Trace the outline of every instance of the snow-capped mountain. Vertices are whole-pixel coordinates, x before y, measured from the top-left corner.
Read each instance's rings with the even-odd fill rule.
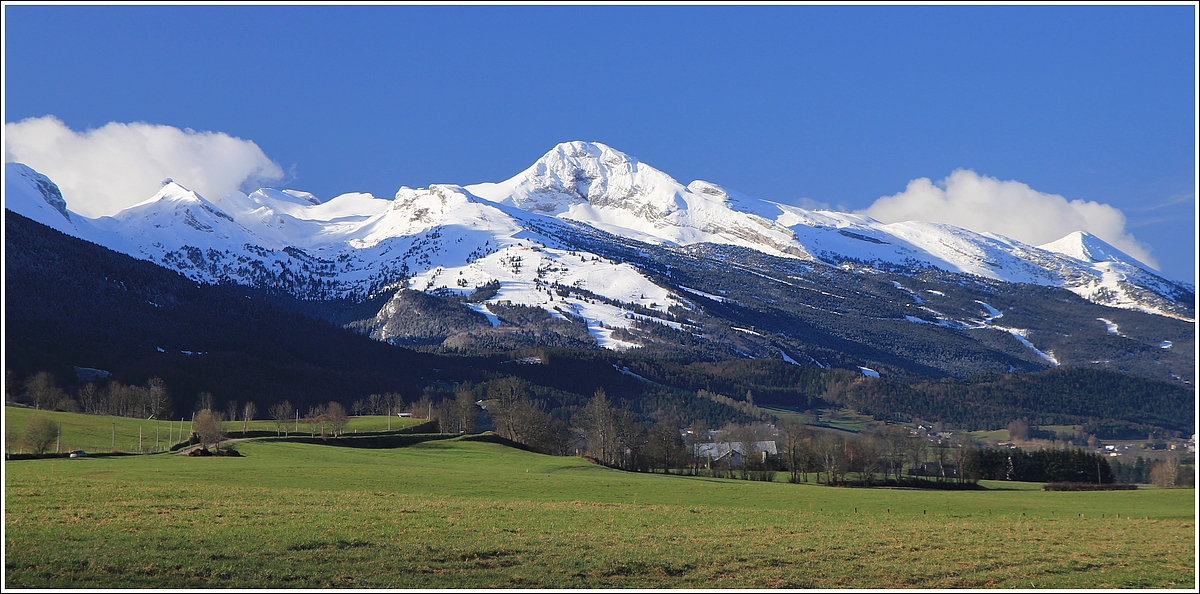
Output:
[[[80,236],[80,231],[76,224],[79,215],[72,216],[58,187],[47,177],[20,163],[5,163],[5,174],[4,203],[5,208],[21,214],[37,222],[69,235]]]
[[[974,232],[947,224],[924,222],[881,223],[867,216],[829,211],[816,211],[755,199],[698,179],[685,186],[665,174],[600,143],[562,143],[520,174],[504,182],[465,186],[471,194],[533,212],[578,221],[617,235],[657,244],[680,245],[711,243],[742,246],[775,255],[819,260],[831,264],[853,262],[878,267],[934,268],[1009,282],[1061,286],[1095,302],[1171,315],[1177,311],[1169,305],[1185,296],[1188,289],[1154,274],[1135,260],[1092,235],[1078,232],[1038,248],[995,234]]]
[[[600,143],[561,143],[526,170],[504,182],[400,189],[390,201],[367,194],[344,194],[323,202],[306,192],[265,188],[246,194],[207,198],[169,180],[156,195],[111,217],[89,219],[72,213],[53,182],[21,164],[6,163],[5,207],[70,235],[174,269],[197,281],[280,290],[304,300],[385,300],[377,315],[357,326],[380,340],[402,341],[392,321],[414,307],[400,289],[461,296],[483,326],[499,334],[521,324],[508,305],[534,306],[549,313],[549,323],[577,324],[602,347],[626,348],[645,343],[628,333],[650,323],[676,333],[674,340],[723,341],[749,357],[771,352],[788,360],[829,358],[857,329],[836,320],[852,311],[868,324],[899,324],[905,333],[915,331],[970,334],[998,316],[976,304],[988,301],[973,294],[936,303],[951,287],[1016,283],[1064,288],[1095,303],[1191,320],[1191,288],[1162,278],[1095,236],[1077,233],[1043,246],[1031,246],[1008,238],[930,222],[883,223],[858,214],[811,210],[755,199],[701,180],[684,185],[666,174]],[[1000,369],[1058,361],[1026,340],[1027,328],[1004,327],[1006,334],[1019,338],[997,347],[994,338],[970,339],[961,349],[1006,349]],[[816,340],[796,333],[816,321],[817,325],[840,336],[818,350],[796,350]],[[770,335],[756,330],[782,307],[791,318]],[[932,275],[940,279],[925,292],[904,288]],[[889,365],[865,359],[851,367]]]
[[[1064,264],[1058,267],[1064,277],[1064,287],[1092,302],[1153,313],[1164,313],[1155,307],[1164,298],[1175,302],[1189,299],[1190,288],[1169,281],[1158,275],[1137,260],[1087,232],[1076,231],[1056,241],[1039,246],[1043,250],[1068,256]],[[1087,262],[1089,270],[1081,274],[1069,268],[1076,266],[1075,261]],[[1050,268],[1053,264],[1046,262],[1045,267]]]
[[[154,196],[111,217],[88,219],[52,209],[42,189],[54,197],[58,188],[23,165],[7,164],[9,179],[6,194],[22,197],[11,206],[41,223],[54,222],[58,230],[179,271],[198,281],[229,282],[285,290],[305,299],[370,298],[402,288],[470,293],[482,286],[499,282],[493,301],[543,307],[553,316],[585,320],[590,334],[603,346],[632,346],[609,337],[613,328],[632,324],[627,310],[614,304],[625,303],[663,312],[674,303],[667,290],[654,284],[632,266],[566,245],[534,229],[561,226],[557,221],[480,199],[455,186],[442,185],[416,190],[403,187],[391,201],[364,194],[344,194],[322,204],[304,193],[265,189],[212,201],[170,181]],[[555,295],[553,285],[571,286],[603,299]],[[384,329],[371,334],[384,341],[393,338]],[[473,307],[482,315],[492,316],[485,303]]]
[[[473,185],[464,188],[470,193],[498,203],[511,205],[529,212],[578,221],[617,235],[656,244],[683,245],[710,243],[737,245],[776,254],[805,257],[806,253],[787,228],[759,215],[754,209],[769,211],[765,204],[727,191],[713,184],[697,180],[686,187],[667,175],[607,146],[597,143],[572,142],[558,145],[524,172],[504,182]]]

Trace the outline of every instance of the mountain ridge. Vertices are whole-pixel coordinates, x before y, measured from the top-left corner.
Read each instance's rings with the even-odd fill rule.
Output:
[[[14,208],[60,224],[67,233],[173,269],[201,282],[241,284],[315,302],[382,300],[376,316],[356,320],[356,327],[382,341],[469,349],[484,345],[532,346],[530,336],[554,337],[548,344],[572,344],[584,336],[605,348],[707,348],[743,357],[771,357],[894,374],[940,375],[1041,369],[1059,364],[1120,365],[1154,376],[1191,377],[1190,366],[1175,363],[1153,372],[1157,360],[1195,346],[1169,324],[1141,324],[1155,330],[1140,340],[1147,345],[1172,344],[1174,349],[1137,350],[1137,364],[1087,356],[1077,336],[1106,336],[1095,320],[1116,316],[1104,307],[1069,305],[1053,292],[1065,289],[1096,304],[1153,313],[1184,321],[1194,318],[1189,287],[1158,277],[1093,235],[1073,234],[1048,249],[938,223],[881,223],[862,215],[811,210],[758,200],[701,180],[683,185],[664,173],[599,143],[564,143],[518,175],[502,183],[401,188],[391,201],[366,194],[344,194],[322,203],[303,191],[266,189],[209,200],[171,181],[154,197],[111,217],[88,219],[56,210],[53,182],[18,164],[6,164],[6,194]],[[1076,326],[1060,328],[1038,316],[1035,304],[1016,299],[1011,307],[1027,310],[1023,319],[1010,311],[1003,325],[981,305],[1019,292],[1020,283],[1046,288],[1026,292],[1064,303],[1052,308]],[[454,325],[421,327],[396,318],[413,312],[406,289],[438,295],[464,309]],[[520,338],[496,311],[509,306],[531,306],[546,312],[533,317],[511,313],[537,331]]]
[[[659,245],[689,245],[711,243],[742,246],[780,256],[815,260],[834,265],[849,262],[896,268],[935,268],[1001,280],[1063,287],[1095,302],[1188,319],[1195,315],[1176,305],[1193,292],[1190,286],[1165,279],[1094,235],[1075,232],[1053,242],[1034,247],[996,234],[982,234],[940,223],[912,222],[884,224],[862,215],[812,210],[754,199],[699,179],[685,186],[666,174],[605,145],[578,141],[560,144],[520,174],[503,182],[464,186],[436,185],[422,189],[401,188],[391,201],[360,194],[341,195],[323,204],[302,191],[265,189],[212,201],[190,194],[203,202],[199,211],[171,209],[188,226],[217,233],[223,240],[275,250],[290,248],[328,253],[353,251],[421,231],[421,220],[434,224],[447,211],[426,205],[403,225],[387,214],[425,196],[459,196],[462,201],[515,207],[524,213],[580,222],[615,235]],[[95,226],[118,237],[126,229],[126,243],[138,241],[134,236],[159,235],[166,226],[146,219],[165,219],[170,202],[182,187],[170,182],[156,196],[113,216],[96,219]],[[151,239],[167,248],[171,243],[207,249],[216,247],[190,238]],[[122,251],[164,263],[166,253],[120,245]],[[101,244],[118,244],[90,233]],[[519,221],[524,216],[509,211],[504,214]]]

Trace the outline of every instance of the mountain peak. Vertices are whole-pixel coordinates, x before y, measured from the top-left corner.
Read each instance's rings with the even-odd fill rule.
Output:
[[[637,160],[603,143],[592,141],[581,141],[577,140],[560,143],[545,154],[539,161],[543,161],[558,155],[579,159],[596,158],[614,158],[613,165],[626,161],[636,164]]]
[[[153,196],[147,200],[131,208],[135,208],[140,205],[154,203],[162,201],[167,202],[202,203],[207,202],[200,195],[179,183],[168,178],[163,184],[160,190]]]
[[[1061,238],[1052,242],[1038,246],[1042,249],[1066,255],[1085,262],[1091,263],[1114,262],[1130,264],[1149,270],[1147,266],[1135,258],[1114,247],[1102,239],[1086,231],[1079,230],[1072,232]]]
[[[602,143],[576,141],[559,144],[520,174],[500,183],[466,186],[466,190],[479,197],[538,214],[581,222],[605,231],[654,244],[687,245],[702,243],[732,244],[795,257],[808,257],[803,248],[795,244],[790,231],[770,220],[771,206],[726,190],[710,182],[696,181],[686,186],[666,174]]]
[[[527,211],[553,216],[562,215],[576,206],[615,207],[663,216],[679,207],[673,198],[684,187],[667,175],[641,163],[636,159],[601,143],[575,141],[558,144],[523,172],[503,182],[468,186],[468,191],[486,199],[511,205]]]
[[[533,167],[545,171],[566,172],[607,170],[608,175],[636,173],[639,167],[639,160],[599,142],[572,141],[558,144],[537,161]]]
[[[105,217],[99,220],[102,226],[135,236],[140,233],[150,233],[149,228],[168,228],[185,229],[175,225],[180,223],[187,228],[185,234],[198,232],[225,240],[232,237],[245,238],[253,234],[237,223],[232,216],[194,191],[168,178],[157,193],[149,199],[123,210],[111,217]]]

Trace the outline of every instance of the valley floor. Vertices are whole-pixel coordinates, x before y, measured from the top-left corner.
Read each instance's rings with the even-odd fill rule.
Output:
[[[1189,588],[1195,586],[1195,490],[1157,489],[1117,492],[1043,492],[1028,484],[990,483],[991,490],[961,492],[842,488],[628,473],[595,466],[579,458],[542,456],[486,442],[457,439],[426,442],[399,449],[373,450],[254,440],[239,443],[242,458],[189,458],[167,454],[105,458],[10,461],[5,463],[5,588],[327,588],[527,588],[834,588],[838,587]]]

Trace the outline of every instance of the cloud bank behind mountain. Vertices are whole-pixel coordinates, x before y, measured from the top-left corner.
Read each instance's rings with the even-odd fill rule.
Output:
[[[52,115],[5,124],[5,161],[23,163],[46,175],[58,185],[71,210],[88,217],[110,215],[153,196],[167,177],[209,198],[219,198],[240,190],[253,189],[282,179],[285,173],[255,143],[220,132],[210,132],[144,123],[110,123],[96,129],[77,133]]]
[[[858,212],[886,223],[905,221],[931,221],[945,223],[980,232],[991,232],[1034,245],[1040,245],[1057,240],[1074,231],[1087,231],[1146,264],[1158,269],[1158,264],[1151,255],[1149,246],[1137,240],[1127,231],[1125,213],[1110,205],[1076,199],[1069,201],[1062,196],[1040,192],[1019,181],[1003,181],[965,169],[958,169],[936,184],[927,177],[911,180],[904,191],[891,196],[881,197],[869,207]]]
[[[111,123],[99,128],[77,133],[52,115],[5,124],[5,161],[22,162],[57,182],[71,210],[88,217],[111,215],[154,195],[167,177],[211,199],[283,181],[284,172],[256,143],[221,132],[198,131],[145,123]],[[1150,247],[1134,238],[1126,228],[1126,216],[1114,206],[1040,192],[1019,181],[1004,181],[961,168],[936,183],[925,177],[910,181],[904,191],[877,199],[869,208],[858,211],[886,223],[905,221],[936,221],[977,231],[996,233],[1036,246],[1054,241],[1074,231],[1089,231],[1126,253],[1157,269]]]

